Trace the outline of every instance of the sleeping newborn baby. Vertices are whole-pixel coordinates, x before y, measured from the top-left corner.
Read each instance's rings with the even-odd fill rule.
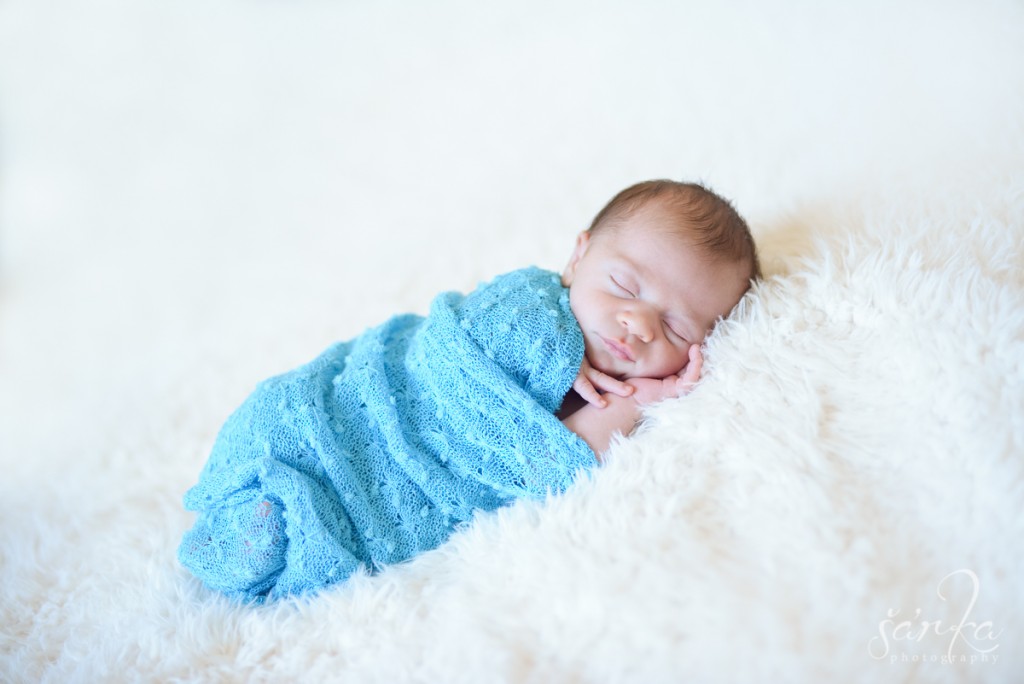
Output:
[[[371,571],[439,546],[478,510],[492,510],[523,497],[538,498],[564,491],[580,471],[594,467],[615,433],[629,434],[639,419],[641,406],[687,393],[700,377],[702,341],[718,319],[729,313],[759,274],[755,245],[746,224],[728,202],[699,185],[660,180],[640,183],[617,194],[579,237],[562,275],[532,267],[501,275],[465,296],[451,291],[434,298],[428,316],[399,315],[349,341],[334,344],[308,364],[262,382],[222,427],[198,483],[185,494],[185,507],[200,515],[179,546],[179,560],[209,587],[245,601],[305,593],[345,580],[360,567]]]

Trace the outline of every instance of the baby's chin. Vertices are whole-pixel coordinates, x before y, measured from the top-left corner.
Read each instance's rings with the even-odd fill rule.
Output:
[[[605,374],[618,380],[626,380],[638,378],[650,378],[661,379],[681,373],[685,367],[685,363],[678,368],[661,369],[645,372],[646,369],[637,368],[635,363],[622,362],[625,368],[617,367],[614,359],[602,350],[595,354],[588,342],[585,346],[585,357],[591,367]]]
[[[592,368],[618,380],[625,380],[631,377],[641,377],[623,370],[617,369],[602,362],[601,359],[595,359],[594,355],[586,354],[586,359]]]
[[[630,368],[625,370],[615,368],[605,364],[588,354],[586,357],[592,368],[602,372],[618,380],[627,381],[631,379],[662,379],[682,373],[686,366],[684,365],[674,370],[670,370],[665,372],[657,371],[646,373],[634,368]]]

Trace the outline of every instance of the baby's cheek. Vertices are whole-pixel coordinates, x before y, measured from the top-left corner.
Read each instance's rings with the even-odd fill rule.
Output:
[[[687,364],[688,360],[688,354],[673,347],[668,353],[664,354],[657,365],[656,370],[651,373],[652,377],[665,378],[680,373]]]
[[[584,357],[591,367],[601,372],[614,377],[620,377],[621,374],[612,367],[609,363],[609,359],[603,354],[597,352],[587,339],[585,343]]]

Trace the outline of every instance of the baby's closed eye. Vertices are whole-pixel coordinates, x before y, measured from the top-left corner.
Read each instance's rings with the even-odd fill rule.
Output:
[[[637,294],[631,286],[629,287],[624,283],[625,279],[620,276],[610,275],[610,279],[615,288],[619,290],[622,293],[630,297],[636,297]]]
[[[686,333],[682,325],[675,321],[670,319],[665,319],[663,322],[663,327],[668,335],[681,343],[688,345],[689,342],[686,336]]]

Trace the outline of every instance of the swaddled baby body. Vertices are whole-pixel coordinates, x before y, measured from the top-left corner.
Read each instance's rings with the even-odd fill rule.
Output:
[[[200,515],[178,549],[181,562],[211,588],[246,601],[306,593],[344,580],[361,566],[371,571],[439,546],[478,510],[492,510],[522,497],[539,498],[564,491],[581,471],[594,467],[615,432],[628,433],[639,419],[641,405],[683,394],[700,378],[700,343],[719,317],[727,315],[758,274],[756,251],[745,223],[726,201],[698,185],[651,180],[617,194],[580,236],[563,275],[531,267],[499,276],[466,295],[450,292],[435,297],[427,316],[399,315],[349,341],[336,343],[308,364],[263,382],[222,427],[197,485],[185,495],[185,506]]]

